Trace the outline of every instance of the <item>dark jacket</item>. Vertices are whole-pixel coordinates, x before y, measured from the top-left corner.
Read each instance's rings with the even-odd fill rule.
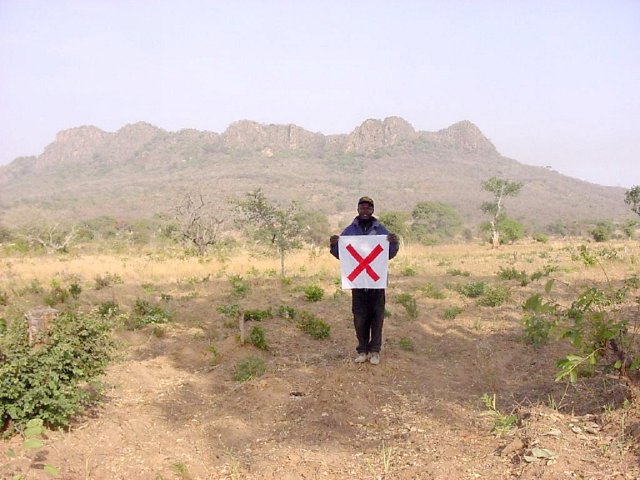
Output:
[[[352,223],[344,229],[340,236],[372,235],[387,235],[390,233],[385,226],[374,217],[372,217],[372,221],[370,226],[366,231],[361,225],[358,217],[355,217]],[[399,248],[399,243],[389,243],[389,259],[394,258],[398,252]],[[339,254],[338,243],[330,247],[331,254],[335,257],[339,259]]]

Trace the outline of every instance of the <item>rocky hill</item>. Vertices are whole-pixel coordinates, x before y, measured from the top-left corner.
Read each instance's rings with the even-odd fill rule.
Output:
[[[20,157],[0,170],[0,200],[6,225],[25,224],[37,214],[59,219],[78,220],[104,215],[125,219],[143,218],[170,209],[183,192],[198,187],[219,200],[219,208],[225,208],[227,198],[261,187],[269,197],[283,201],[298,200],[304,207],[318,209],[339,223],[353,215],[356,197],[366,193],[377,199],[377,211],[411,210],[418,201],[439,200],[455,206],[471,226],[483,220],[479,205],[490,196],[481,189],[481,182],[493,175],[524,183],[521,195],[508,201],[509,214],[538,228],[560,220],[630,219],[630,213],[623,201],[624,189],[597,185],[571,178],[545,168],[529,166],[503,156],[472,122],[462,121],[436,132],[416,131],[410,123],[397,116],[382,120],[368,119],[348,134],[332,135],[311,132],[295,125],[267,125],[245,120],[232,124],[222,134],[191,129],[169,132],[143,122],[125,126],[112,134],[89,125],[61,131],[40,156]]]

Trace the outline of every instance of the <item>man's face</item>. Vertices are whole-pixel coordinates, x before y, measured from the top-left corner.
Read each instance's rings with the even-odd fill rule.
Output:
[[[370,219],[372,216],[374,211],[374,207],[370,204],[366,202],[358,204],[358,215],[360,219],[366,220]]]

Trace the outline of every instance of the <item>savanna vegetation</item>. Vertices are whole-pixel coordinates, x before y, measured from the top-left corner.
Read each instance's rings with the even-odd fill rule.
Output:
[[[640,318],[640,244],[619,225],[612,225],[601,239],[584,228],[580,237],[560,228],[509,235],[503,208],[477,206],[492,216],[491,230],[469,231],[452,207],[436,202],[420,202],[412,212],[382,212],[381,218],[403,237],[403,248],[390,267],[383,361],[378,367],[353,365],[354,338],[348,294],[340,289],[338,265],[322,243],[334,229],[314,213],[299,211],[294,203],[282,206],[255,190],[234,202],[237,217],[201,217],[216,231],[209,242],[192,239],[205,197],[190,198],[176,214],[124,225],[107,218],[30,232],[0,228],[0,425],[4,437],[0,451],[1,478],[286,478],[344,478],[354,476],[369,478],[637,478],[640,360],[637,325]],[[58,310],[58,318],[31,338],[24,313],[43,305]],[[234,218],[250,229],[235,228]]]

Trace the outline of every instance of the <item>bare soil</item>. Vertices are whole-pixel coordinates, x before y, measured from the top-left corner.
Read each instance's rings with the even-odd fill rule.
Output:
[[[102,402],[73,423],[69,430],[49,432],[45,449],[35,458],[21,458],[28,479],[48,478],[40,468],[45,463],[55,465],[64,479],[362,479],[640,479],[635,433],[640,429],[637,402],[624,384],[610,375],[581,381],[575,386],[554,382],[555,362],[567,352],[567,345],[558,340],[536,349],[523,339],[520,304],[530,292],[543,289],[544,281],[522,287],[511,281],[512,296],[507,306],[482,307],[449,288],[451,284],[482,280],[495,283],[498,266],[510,263],[531,271],[549,260],[536,256],[544,247],[509,247],[499,252],[463,253],[457,250],[432,249],[412,259],[417,275],[403,275],[401,259],[392,274],[386,300],[391,315],[385,321],[385,340],[381,365],[354,364],[355,342],[348,292],[340,293],[333,283],[338,267],[322,256],[305,258],[290,282],[282,282],[276,277],[243,271],[252,288],[247,296],[237,297],[222,274],[201,283],[174,281],[169,274],[154,282],[156,295],[171,294],[170,307],[177,312],[176,321],[159,329],[118,330],[119,352],[105,377]],[[217,310],[218,305],[234,303],[244,308],[278,308],[281,304],[311,311],[332,326],[329,339],[315,340],[278,315],[261,322],[270,348],[264,352],[249,344],[240,345],[235,323]],[[123,305],[143,292],[132,288],[123,272],[123,283],[105,291],[85,291],[89,302],[118,298]],[[499,412],[517,416],[517,423],[505,434],[492,433],[494,420],[480,397],[495,393]],[[232,378],[237,362],[251,355],[265,360],[266,374],[241,383]],[[569,260],[567,253],[556,249],[557,261],[573,267],[560,274],[566,280],[598,275]],[[418,300],[418,317],[412,320],[394,298],[399,292],[413,292]],[[628,258],[639,255],[636,246],[609,267],[622,278],[634,270]],[[306,301],[301,289],[310,282],[324,286],[326,299],[314,303]],[[21,439],[16,437],[0,444],[0,465],[9,460],[3,456],[9,447],[19,450]],[[428,298],[421,289],[429,282],[446,294],[444,299]],[[455,319],[443,319],[444,309],[456,305],[463,310]],[[470,271],[470,278],[448,275],[451,267]],[[210,348],[213,344],[218,354],[213,366]],[[63,276],[81,274],[63,269]],[[551,458],[534,456],[547,451]],[[319,273],[308,273],[315,264]],[[214,271],[213,264],[201,268]]]

